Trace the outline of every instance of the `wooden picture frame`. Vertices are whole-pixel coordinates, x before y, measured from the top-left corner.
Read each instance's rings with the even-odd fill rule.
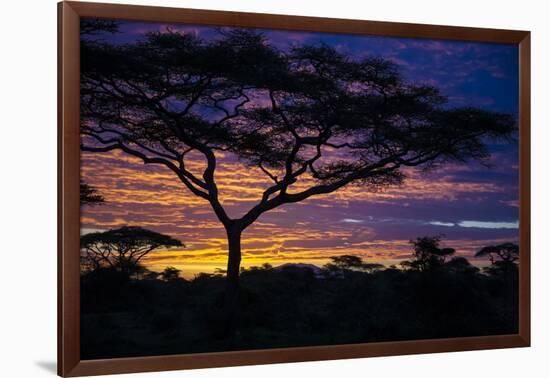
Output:
[[[520,31],[335,19],[188,9],[79,2],[60,2],[58,6],[58,237],[58,375],[63,376],[78,376],[245,365],[338,359],[501,348],[526,347],[530,345],[530,32]],[[79,45],[79,17],[91,17],[149,21],[262,28],[420,38],[427,38],[516,44],[519,48],[519,146],[520,156],[519,237],[520,241],[519,318],[519,332],[513,335],[406,341],[257,350],[96,360],[80,360],[79,226],[79,172],[80,166],[79,143]]]

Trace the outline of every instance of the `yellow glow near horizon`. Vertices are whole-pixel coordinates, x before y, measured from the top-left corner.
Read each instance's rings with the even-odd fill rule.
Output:
[[[333,193],[277,208],[263,215],[242,234],[242,267],[269,263],[275,266],[290,262],[312,263],[319,266],[329,261],[330,256],[346,254],[358,255],[368,262],[381,262],[388,265],[410,258],[409,239],[420,235],[410,235],[404,238],[399,229],[392,238],[381,238],[378,231],[357,216],[368,217],[369,214],[353,213],[356,204],[395,205],[405,207],[413,200],[455,201],[466,192],[474,200],[488,193],[499,193],[507,189],[488,182],[456,182],[444,168],[436,181],[427,179],[415,171],[408,172],[409,177],[404,185],[393,187],[377,192],[366,191],[359,186],[353,185]],[[127,225],[140,226],[178,238],[186,244],[185,249],[152,253],[142,260],[149,269],[160,271],[169,265],[182,270],[184,277],[189,278],[202,271],[212,273],[215,268],[226,269],[226,236],[222,225],[216,218],[208,202],[191,194],[172,172],[159,166],[145,165],[140,161],[119,151],[99,154],[82,153],[82,178],[98,189],[107,202],[102,206],[83,207],[81,217],[82,229],[106,230]],[[221,200],[231,217],[240,216],[257,203],[269,182],[260,171],[220,155],[216,174]],[[445,244],[458,249],[458,254],[469,257],[488,240],[445,239]],[[297,183],[292,191],[300,191],[310,184],[311,178]],[[198,159],[189,163],[190,169],[199,171],[203,163]],[[490,241],[511,241],[507,238]],[[456,166],[456,170],[467,169]]]

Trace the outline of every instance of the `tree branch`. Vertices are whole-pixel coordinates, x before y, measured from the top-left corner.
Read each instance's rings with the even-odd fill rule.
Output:
[[[149,157],[141,152],[131,148],[123,143],[119,139],[115,143],[102,147],[92,147],[81,145],[81,150],[93,152],[104,152],[119,149],[130,155],[140,158],[145,164],[155,164],[164,165],[175,173],[189,190],[194,194],[205,199],[209,199],[209,194],[194,186],[187,178],[183,171],[178,168],[175,164],[163,158],[157,157]],[[105,140],[99,136],[88,132],[87,135],[91,136],[103,144],[109,143],[110,141]]]

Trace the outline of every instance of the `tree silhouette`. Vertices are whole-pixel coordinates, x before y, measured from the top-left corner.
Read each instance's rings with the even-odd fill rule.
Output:
[[[413,246],[413,250],[414,260],[401,263],[403,267],[415,270],[424,271],[432,270],[443,266],[447,257],[455,253],[455,249],[451,248],[439,248],[441,240],[441,236],[426,236],[424,237],[420,237],[415,240],[411,240],[410,242]],[[460,260],[456,260],[450,266],[464,264],[464,261]]]
[[[473,159],[483,162],[490,156],[486,144],[491,139],[511,138],[515,127],[513,116],[474,108],[450,108],[436,87],[405,82],[394,63],[379,57],[356,58],[346,55],[327,45],[300,46],[284,50],[272,46],[262,34],[247,30],[221,30],[218,38],[203,40],[194,35],[172,31],[149,33],[135,43],[114,44],[83,38],[81,45],[81,118],[82,150],[94,152],[121,150],[149,164],[165,166],[192,193],[208,202],[227,233],[228,253],[225,305],[228,325],[234,324],[237,311],[242,232],[264,213],[283,205],[330,193],[351,184],[360,184],[367,190],[376,190],[401,183],[405,179],[407,167],[435,168],[442,164]],[[241,217],[230,217],[222,204],[215,176],[219,155],[232,154],[262,174],[270,183],[256,203]],[[204,169],[198,173],[191,170],[188,163],[192,159],[204,162]]]
[[[97,189],[81,180],[80,183],[80,206],[87,205],[91,206],[105,203],[104,197],[99,193]]]
[[[498,281],[502,289],[506,294],[510,308],[514,309],[511,314],[510,319],[511,324],[518,325],[518,313],[517,309],[519,298],[518,284],[519,274],[517,262],[519,259],[519,245],[510,242],[497,245],[487,246],[481,249],[476,253],[475,257],[488,257],[491,262],[490,266],[484,268],[485,273],[494,278]]]
[[[357,256],[351,255],[344,255],[340,256],[333,256],[329,258],[333,261],[326,265],[333,265],[337,269],[356,269],[360,268],[363,264],[363,262],[361,258]]]
[[[513,263],[519,259],[519,248],[517,244],[511,243],[504,243],[497,245],[484,247],[476,253],[475,257],[480,257],[487,256],[493,264],[499,261],[501,261],[509,263]]]
[[[180,241],[169,236],[139,227],[124,226],[120,228],[102,232],[89,233],[82,236],[80,242],[81,249],[85,252],[87,261],[95,269],[105,266],[119,270],[124,273],[129,274],[133,273],[139,265],[140,260],[149,253],[157,249],[184,246]]]
[[[384,265],[376,263],[367,263],[363,262],[362,258],[358,256],[350,255],[343,255],[339,256],[334,256],[330,257],[331,262],[324,265],[324,268],[331,272],[340,272],[343,276],[346,270],[350,270],[363,271],[369,273],[371,273],[384,268]]]
[[[519,246],[516,244],[508,242],[503,244],[488,246],[484,247],[476,253],[475,257],[488,257],[492,265],[485,270],[491,274],[507,273],[517,269],[517,262],[519,259]]]
[[[171,282],[176,281],[180,279],[180,276],[181,270],[171,266],[167,266],[163,271],[160,275],[161,275],[163,280]]]

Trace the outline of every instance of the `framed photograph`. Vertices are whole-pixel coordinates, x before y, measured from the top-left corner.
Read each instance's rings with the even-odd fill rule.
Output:
[[[76,376],[530,346],[530,33],[519,31],[75,2],[59,4],[59,297],[58,374]]]

